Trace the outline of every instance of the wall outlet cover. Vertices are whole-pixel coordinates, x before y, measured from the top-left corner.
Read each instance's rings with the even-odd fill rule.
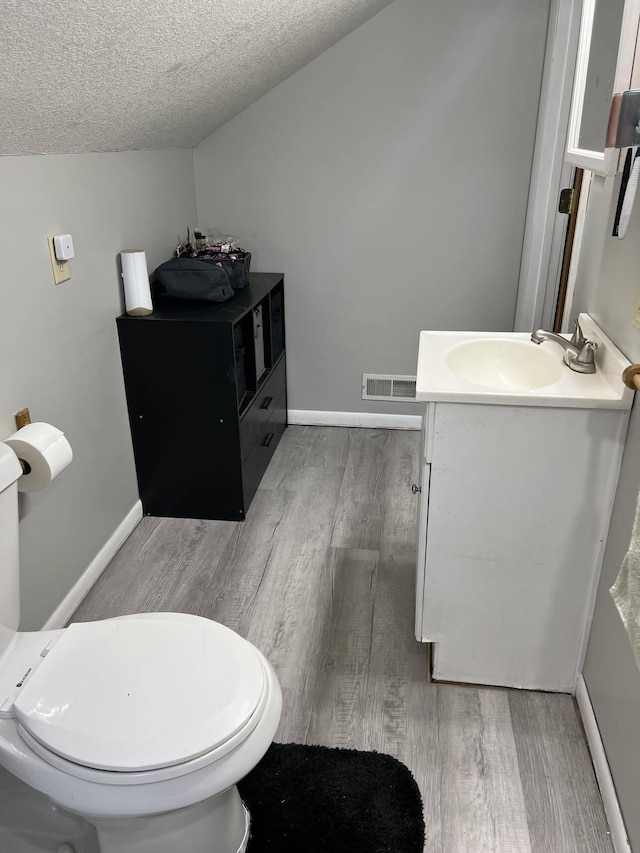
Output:
[[[54,235],[48,237],[48,244],[53,272],[54,282],[56,285],[61,283],[70,279],[71,276],[68,261],[60,261],[56,258],[54,243]]]

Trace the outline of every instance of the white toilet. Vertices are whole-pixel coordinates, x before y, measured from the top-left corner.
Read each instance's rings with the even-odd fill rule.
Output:
[[[78,624],[57,631],[18,632],[19,612],[18,518],[17,484],[22,469],[13,450],[0,442],[0,765],[66,810],[86,818],[96,827],[102,853],[243,853],[248,843],[250,819],[235,785],[257,764],[272,742],[280,718],[282,699],[277,677],[267,660],[255,647],[228,628],[205,618],[175,613],[152,613]]]

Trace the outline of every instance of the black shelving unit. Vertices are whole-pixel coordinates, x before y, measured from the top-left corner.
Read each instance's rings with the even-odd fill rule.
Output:
[[[287,424],[286,364],[283,275],[253,272],[249,287],[237,292],[231,301],[219,304],[167,301],[157,303],[151,316],[118,316],[117,323],[139,490],[145,515],[242,521]],[[263,349],[255,328],[261,321]],[[264,360],[264,372],[258,375],[256,366],[261,367]],[[263,354],[256,361],[256,345]]]

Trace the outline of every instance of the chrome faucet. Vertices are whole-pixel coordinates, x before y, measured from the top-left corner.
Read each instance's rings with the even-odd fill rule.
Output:
[[[572,371],[587,374],[596,373],[595,353],[599,344],[587,340],[584,336],[578,321],[576,319],[574,332],[571,341],[553,332],[540,329],[532,333],[531,337],[532,343],[541,344],[546,341],[552,341],[561,346],[564,352],[563,361]]]

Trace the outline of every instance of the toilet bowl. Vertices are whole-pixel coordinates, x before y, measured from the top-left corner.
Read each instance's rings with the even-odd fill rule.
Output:
[[[135,614],[97,622],[75,623],[57,631],[18,632],[15,608],[17,540],[17,495],[12,495],[19,474],[0,443],[0,766],[68,811],[89,820],[96,828],[102,853],[244,853],[250,833],[250,817],[235,786],[259,762],[273,740],[280,718],[282,699],[277,677],[261,652],[229,628],[206,618],[178,613]]]
[[[120,851],[206,853],[238,853],[246,848],[250,822],[235,786],[258,762],[272,742],[281,713],[281,692],[273,668],[257,649],[226,627],[201,617],[170,613],[151,613],[89,623],[76,623],[61,631],[17,635],[14,651],[0,658],[0,686],[8,684],[7,673],[19,673],[10,684],[32,669],[23,686],[0,708],[0,765],[68,811],[87,819],[96,826],[102,852]]]

